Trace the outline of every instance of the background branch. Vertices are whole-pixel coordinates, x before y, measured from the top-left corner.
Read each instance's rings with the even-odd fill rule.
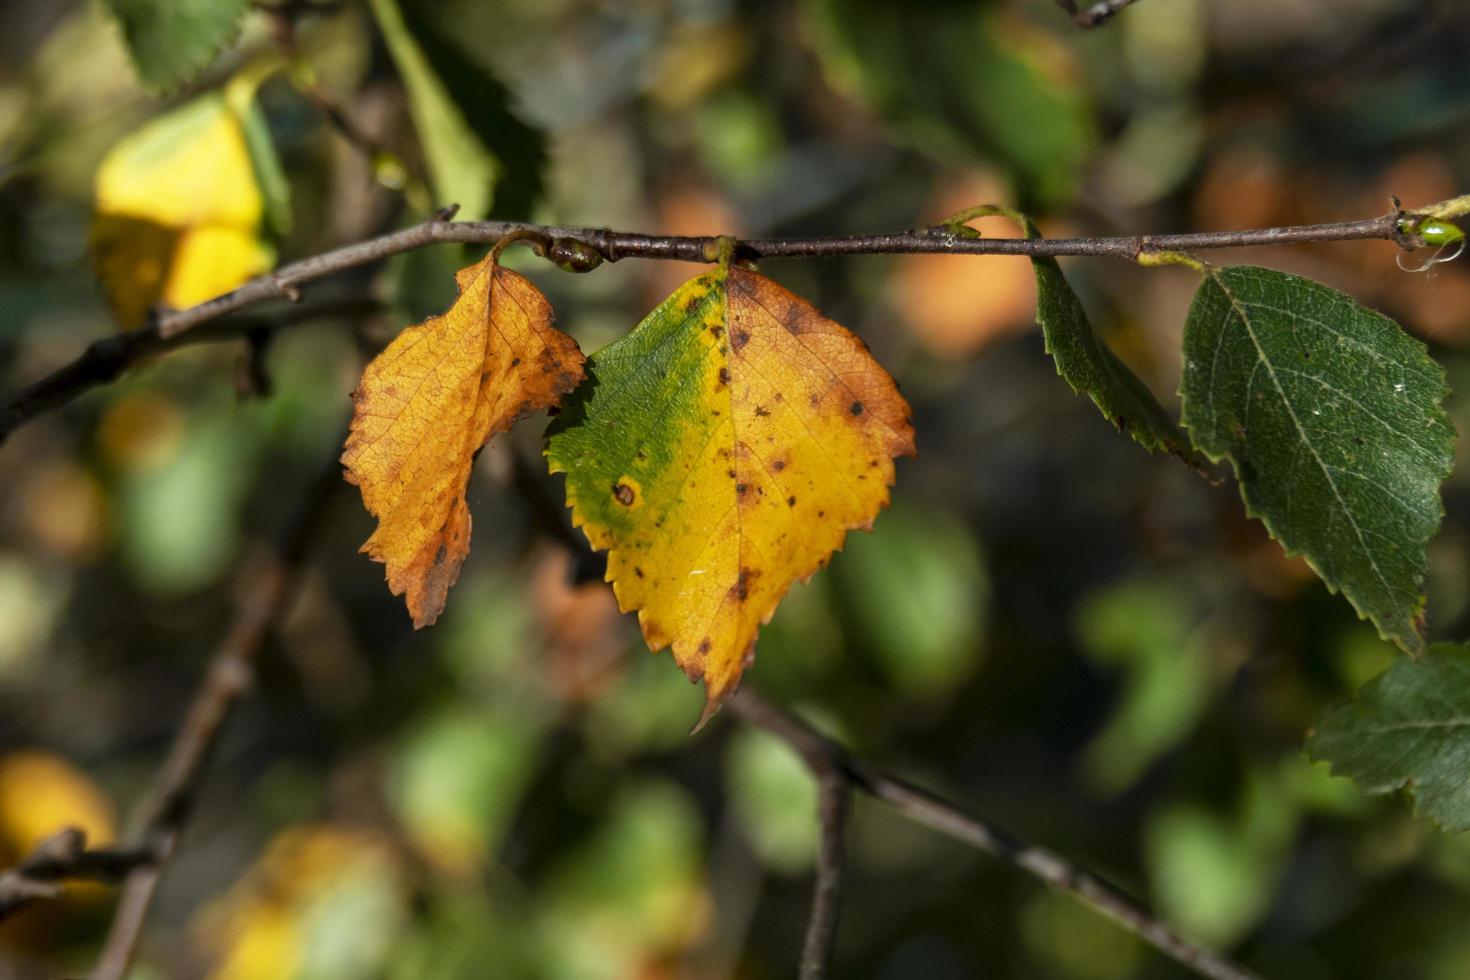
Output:
[[[1102,26],[1121,10],[1135,2],[1135,0],[1101,0],[1086,5],[1080,8],[1076,0],[1058,0],[1059,5],[1072,16],[1074,23],[1085,29],[1092,29]]]
[[[85,832],[70,826],[40,842],[27,858],[14,868],[0,872],[0,922],[39,900],[60,898],[63,893],[63,883],[67,881],[88,881],[106,884],[115,884],[136,868],[153,863],[154,855],[147,849],[116,850],[112,849],[87,850]]]
[[[138,851],[148,853],[152,859],[131,868],[126,875],[118,907],[91,980],[121,980],[126,974],[162,872],[174,853],[220,736],[236,705],[253,680],[257,655],[298,589],[295,585],[313,529],[333,491],[343,485],[335,451],[329,464],[316,479],[281,538],[277,550],[245,575],[247,585],[230,627],[212,657],[210,666],[171,748],[154,779],[153,788],[136,816]]]
[[[819,774],[819,818],[821,835],[812,905],[800,963],[800,980],[822,980],[828,975],[835,947],[844,873],[844,843],[847,815],[850,806],[851,788],[843,773],[835,767],[830,767]]]
[[[339,318],[356,320],[380,309],[382,304],[369,298],[353,297],[285,311],[274,317],[233,317],[210,324],[208,328],[178,336],[164,337],[157,325],[106,337],[91,344],[75,360],[0,402],[0,445],[17,428],[34,418],[67,405],[86,392],[113,382],[131,368],[154,356],[188,345],[239,339],[261,332],[272,332],[316,320]]]
[[[850,755],[845,747],[761,698],[746,685],[728,703],[729,709],[741,718],[770,732],[796,751],[817,776],[823,789],[823,852],[818,874],[818,895],[813,906],[813,918],[830,917],[830,922],[814,923],[808,928],[808,952],[814,931],[830,929],[835,934],[837,894],[822,896],[824,886],[840,893],[840,870],[834,877],[828,862],[829,823],[827,785],[833,781],[843,782],[889,804],[906,818],[1002,859],[1083,902],[1113,920],[1178,963],[1211,980],[1260,980],[1252,972],[1179,936],[1130,896],[1091,872],[1046,849],[1022,841],[936,795],[883,772]],[[808,959],[804,951],[802,978],[821,977],[824,973],[807,973]],[[840,868],[840,840],[835,866]]]

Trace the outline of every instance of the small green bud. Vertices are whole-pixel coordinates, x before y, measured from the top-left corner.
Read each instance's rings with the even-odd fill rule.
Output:
[[[1435,220],[1422,222],[1417,231],[1418,236],[1428,245],[1446,245],[1465,240],[1465,232],[1457,225],[1450,222]]]

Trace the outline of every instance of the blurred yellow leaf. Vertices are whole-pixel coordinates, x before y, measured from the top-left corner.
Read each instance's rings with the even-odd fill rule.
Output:
[[[211,92],[153,120],[115,146],[103,160],[95,180],[96,215],[92,233],[92,247],[97,269],[115,316],[123,329],[137,329],[155,304],[184,309],[219,295],[270,268],[275,254],[261,236],[266,206],[247,139],[245,120],[260,72],[240,77],[223,92]]]
[[[90,846],[106,845],[115,838],[115,810],[109,798],[89,777],[59,755],[42,750],[19,750],[0,757],[0,850],[10,861],[24,856],[43,840],[66,827],[77,827],[86,833]]]
[[[170,396],[147,390],[126,392],[108,405],[97,426],[96,441],[98,453],[109,466],[131,473],[154,473],[164,468],[178,456],[185,444],[186,420],[183,408]]]
[[[405,896],[400,865],[388,842],[373,831],[323,824],[291,827],[276,836],[244,878],[222,897],[206,907],[197,922],[198,938],[217,958],[209,980],[253,980],[260,977],[379,976],[383,955],[390,946],[404,912]],[[346,927],[359,939],[349,945],[333,940],[332,929]]]

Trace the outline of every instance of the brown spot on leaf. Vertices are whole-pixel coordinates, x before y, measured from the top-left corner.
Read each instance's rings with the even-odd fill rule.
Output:
[[[613,483],[612,490],[613,495],[618,502],[624,506],[632,506],[636,500],[636,494],[633,488],[624,482]]]
[[[863,402],[855,400],[851,404],[849,408],[850,413],[854,416],[859,416],[863,414],[864,409]]]
[[[733,347],[737,352],[743,349],[749,341],[751,336],[749,332],[743,328],[739,328],[734,331],[731,338]]]

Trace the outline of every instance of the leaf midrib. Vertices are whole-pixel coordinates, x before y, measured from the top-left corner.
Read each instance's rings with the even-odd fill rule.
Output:
[[[1398,592],[1387,580],[1364,539],[1362,530],[1345,501],[1330,470],[1300,422],[1268,356],[1254,330],[1244,307],[1217,270],[1211,269],[1209,273],[1211,279],[1223,293],[1252,343],[1259,361],[1265,368],[1302,442],[1316,462],[1359,543],[1362,552],[1379,581],[1390,594]]]

